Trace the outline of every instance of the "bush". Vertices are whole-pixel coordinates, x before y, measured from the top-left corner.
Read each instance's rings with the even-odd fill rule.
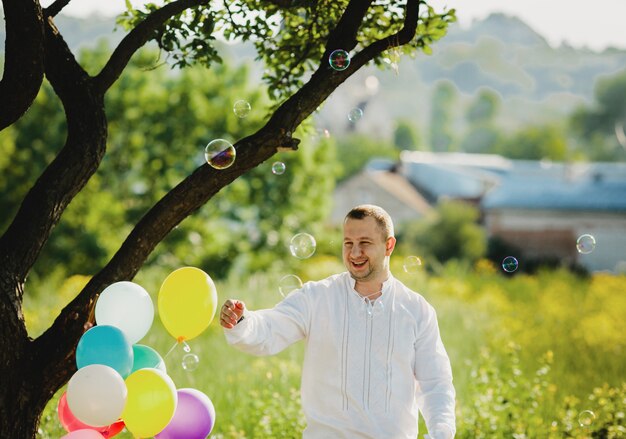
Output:
[[[550,378],[554,357],[551,351],[545,353],[534,371],[523,370],[519,355],[520,346],[510,343],[505,347],[505,356],[501,358],[484,348],[477,363],[467,362],[471,369],[472,379],[468,394],[462,398],[472,403],[461,405],[457,411],[457,438],[477,439],[484,438],[513,438],[517,439],[544,438],[600,438],[605,439],[622,438],[626,433],[624,425],[624,402],[626,398],[626,381],[619,387],[602,386],[594,389],[592,394],[584,401],[568,395],[561,402],[556,399],[557,387]]]
[[[434,215],[426,220],[404,225],[399,231],[398,237],[400,252],[407,254],[415,254],[413,249],[417,248],[422,255],[430,259],[434,259],[441,263],[454,259],[466,261],[473,263],[484,256],[486,251],[486,238],[484,230],[478,224],[479,212],[475,207],[467,203],[458,201],[443,201],[438,206]]]

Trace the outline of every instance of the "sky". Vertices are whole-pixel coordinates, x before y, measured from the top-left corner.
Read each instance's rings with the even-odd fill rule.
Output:
[[[586,47],[596,50],[602,50],[609,46],[626,49],[626,0],[596,0],[592,2],[580,0],[430,0],[429,3],[439,12],[445,7],[456,9],[459,22],[465,28],[474,20],[482,19],[494,12],[501,12],[519,17],[547,40],[550,45],[557,46],[564,42],[576,47]],[[124,10],[125,0],[71,0],[70,4],[64,9],[64,13],[75,16],[87,16],[93,13],[99,13],[105,15],[114,15]],[[47,6],[53,0],[42,0],[42,5]],[[142,0],[130,0],[136,6],[141,4]]]

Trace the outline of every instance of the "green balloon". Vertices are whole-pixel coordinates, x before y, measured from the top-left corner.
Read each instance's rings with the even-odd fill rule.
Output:
[[[167,373],[165,364],[163,359],[156,350],[148,346],[136,344],[132,346],[134,355],[134,359],[131,373],[144,368],[153,368],[158,369],[165,373]]]

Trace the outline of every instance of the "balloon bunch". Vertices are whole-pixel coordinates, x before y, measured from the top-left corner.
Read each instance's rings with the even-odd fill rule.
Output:
[[[136,343],[150,330],[154,316],[154,306],[147,290],[132,282],[122,281],[110,285],[101,292],[95,307],[96,325],[85,332],[79,341],[76,351],[77,370],[71,378],[58,404],[58,414],[61,424],[69,432],[61,439],[97,439],[113,437],[125,428],[137,438],[178,439],[205,439],[211,432],[215,423],[215,411],[210,398],[199,390],[188,388],[178,389],[167,373],[164,360],[154,348]],[[192,267],[183,267],[172,272],[162,283],[158,297],[159,314],[166,329],[176,340],[174,347],[201,334],[213,320],[217,304],[217,292],[212,279],[202,270]]]

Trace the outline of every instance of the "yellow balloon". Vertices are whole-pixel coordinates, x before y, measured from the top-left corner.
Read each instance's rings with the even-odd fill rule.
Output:
[[[172,272],[164,281],[161,286],[158,297],[158,305],[159,315],[163,324],[168,332],[179,341],[189,340],[199,335],[206,329],[213,319],[217,308],[217,294],[215,285],[210,276],[200,269],[193,267],[183,267]]]
[[[127,429],[137,438],[146,438],[155,436],[167,426],[173,417],[178,403],[178,398],[175,384],[169,376],[160,370],[152,368],[138,369],[128,376],[125,381],[128,392],[127,398],[122,417]]]

